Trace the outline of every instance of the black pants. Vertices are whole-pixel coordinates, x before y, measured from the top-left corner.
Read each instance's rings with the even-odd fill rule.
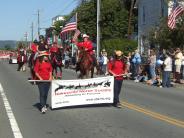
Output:
[[[123,81],[124,80],[116,80],[115,78],[114,83],[114,104],[116,104],[120,102],[119,100],[119,96],[120,94]]]
[[[24,62],[20,62],[18,63],[18,67],[17,71],[20,71],[21,67],[22,68],[24,64]]]
[[[50,86],[50,82],[39,82],[38,85],[40,96],[40,102],[41,108],[45,106],[46,106],[47,99],[48,93]]]

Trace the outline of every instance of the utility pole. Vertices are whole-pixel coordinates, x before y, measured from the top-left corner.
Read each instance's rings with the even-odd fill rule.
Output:
[[[28,33],[26,31],[24,35],[25,38],[26,48],[28,47],[28,39],[27,41],[28,37]]]
[[[32,21],[31,28],[31,40],[33,43],[33,34],[34,32],[33,31],[34,25]]]
[[[134,2],[136,0],[131,0],[131,6],[129,14],[128,28],[128,38],[130,38],[132,32],[131,23],[133,10]]]
[[[38,18],[38,39],[40,35],[40,12],[39,9],[37,14]]]
[[[100,51],[100,0],[97,0],[97,59],[99,57]]]

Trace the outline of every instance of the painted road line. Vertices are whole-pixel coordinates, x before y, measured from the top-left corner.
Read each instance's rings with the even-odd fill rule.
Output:
[[[15,138],[23,138],[22,134],[21,133],[17,123],[14,115],[12,111],[11,107],[4,91],[4,90],[0,82],[0,92],[3,100],[7,115],[8,115],[8,119],[9,119],[13,134]]]
[[[122,106],[126,107],[133,110],[140,112],[152,117],[166,122],[180,127],[184,128],[184,121],[178,120],[164,115],[148,110],[140,107],[136,105],[131,104],[126,102],[122,102]]]

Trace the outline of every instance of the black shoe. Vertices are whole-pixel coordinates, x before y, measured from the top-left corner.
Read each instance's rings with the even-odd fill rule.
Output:
[[[113,106],[118,108],[122,108],[122,107],[121,103],[116,103],[114,104],[113,105]]]

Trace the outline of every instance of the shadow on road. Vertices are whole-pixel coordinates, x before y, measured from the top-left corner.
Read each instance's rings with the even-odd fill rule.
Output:
[[[65,107],[58,108],[52,109],[50,106],[50,108],[52,111],[57,110],[65,109],[69,110],[72,109],[85,108],[94,108],[99,107],[97,108],[102,107],[112,107],[112,104],[108,104],[110,103],[106,104],[100,104],[86,105],[80,105]]]

